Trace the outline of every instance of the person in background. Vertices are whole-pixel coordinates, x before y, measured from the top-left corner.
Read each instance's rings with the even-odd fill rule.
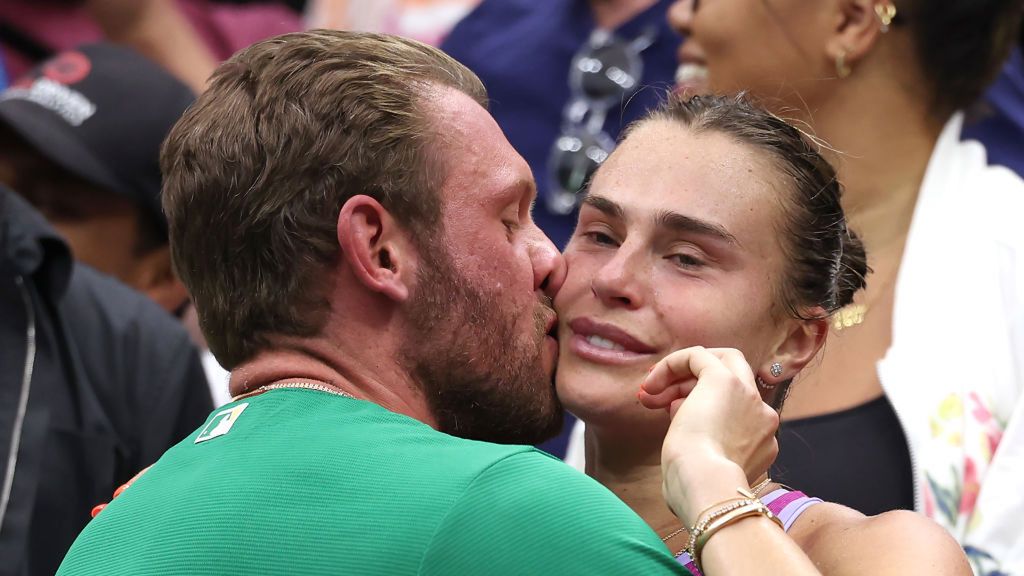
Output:
[[[986,93],[979,107],[978,116],[973,122],[965,125],[963,137],[967,139],[976,139],[985,145],[989,163],[1008,167],[1020,176],[1024,176],[1024,54],[1020,45],[1014,49],[996,80]]]
[[[389,33],[411,38],[435,46],[439,45],[454,26],[478,4],[479,0],[311,0],[305,4],[306,24],[309,28],[322,28]]]
[[[148,465],[202,422],[212,404],[197,351],[182,326],[146,297],[72,259],[65,243],[35,210],[19,196],[0,185],[0,497],[0,576],[52,575],[74,539],[90,519],[90,509],[141,468]]]
[[[591,174],[612,149],[622,127],[652,108],[673,81],[679,38],[665,21],[669,0],[557,0],[538,2],[531,0],[485,0],[452,30],[441,48],[475,72],[489,91],[492,113],[514,147],[527,160],[536,179],[539,194],[533,218],[558,247],[564,246],[576,222],[577,196]],[[563,434],[539,447],[558,457],[564,456],[572,418],[568,413]]]
[[[842,201],[851,226],[864,240],[871,270],[866,289],[836,314],[828,345],[793,386],[784,411],[780,456],[771,475],[783,483],[869,514],[900,508],[919,510],[950,531],[966,550],[976,574],[1024,574],[1024,500],[1019,489],[1024,483],[1021,450],[1024,445],[1024,239],[1018,217],[1024,212],[1024,181],[1006,168],[988,166],[985,149],[976,142],[961,142],[962,110],[976,102],[999,71],[1018,37],[1022,8],[1021,0],[834,0],[810,3],[797,0],[678,0],[669,11],[670,22],[686,39],[679,52],[679,90],[725,93],[746,90],[782,115],[802,124],[829,148],[845,191]]]
[[[194,99],[193,91],[161,67],[129,48],[102,42],[65,52],[47,60],[0,95],[0,180],[23,196],[66,238],[75,258],[147,295],[168,312],[180,315],[188,303],[188,293],[173,270],[168,244],[167,225],[160,206],[159,149],[165,135]],[[226,377],[211,364],[208,377],[218,404],[227,400]]]
[[[206,80],[216,64],[247,45],[273,35],[302,29],[300,16],[280,3],[271,1],[235,5],[202,0],[9,0],[0,4],[0,47],[4,48],[11,79],[19,77],[31,67],[61,51],[104,40],[128,46],[163,66],[199,93],[205,88]]]

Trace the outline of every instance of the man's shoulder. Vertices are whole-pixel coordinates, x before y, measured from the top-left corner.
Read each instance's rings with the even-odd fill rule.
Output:
[[[660,574],[680,573],[680,568],[650,528],[618,498],[598,483],[560,461],[538,451],[524,451],[501,458],[475,477],[453,505],[433,536],[424,564],[424,574],[463,573],[476,560],[484,562],[494,574],[531,573],[586,574],[598,572]]]

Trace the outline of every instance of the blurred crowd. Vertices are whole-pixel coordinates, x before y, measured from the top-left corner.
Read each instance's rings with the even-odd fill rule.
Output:
[[[477,75],[486,90],[487,110],[532,173],[536,194],[531,217],[559,251],[573,246],[589,184],[632,125],[670,97],[741,93],[798,128],[835,168],[849,227],[863,242],[866,285],[830,316],[828,343],[791,372],[779,371],[781,422],[771,479],[870,516],[896,510],[913,510],[937,523],[961,545],[976,575],[1024,574],[1024,271],[1019,267],[1024,236],[1019,224],[1024,163],[1024,2],[1005,0],[829,0],[846,11],[839,25],[795,0],[0,0],[0,463],[0,575],[54,574],[97,504],[108,501],[114,490],[206,423],[212,411],[230,402],[238,369],[206,341],[215,332],[181,267],[162,195],[161,150],[168,133],[210,85],[211,74],[235,53],[266,38],[311,29],[383,32],[436,46]],[[568,380],[556,387],[566,408],[559,431],[537,439],[536,446],[606,485],[663,535],[628,495],[662,445],[642,434],[622,454],[616,441],[647,425],[612,417],[613,402]],[[641,305],[628,280],[651,272],[627,269],[614,296],[603,296],[600,278],[581,288],[628,310]],[[643,484],[660,498],[660,475]],[[667,424],[659,421],[650,437],[662,438]],[[231,249],[217,262],[229,268]]]

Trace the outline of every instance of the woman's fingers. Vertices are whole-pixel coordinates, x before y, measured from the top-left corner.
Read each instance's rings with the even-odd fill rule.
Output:
[[[675,400],[686,398],[699,382],[735,378],[745,384],[754,385],[753,375],[742,354],[734,349],[691,347],[671,353],[656,364],[642,383],[638,398],[645,407],[653,409],[668,409]]]

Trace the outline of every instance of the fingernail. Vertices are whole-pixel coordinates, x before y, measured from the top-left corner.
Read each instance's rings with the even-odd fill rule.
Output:
[[[106,504],[99,504],[92,508],[92,509],[90,513],[92,518],[94,518],[108,505]]]
[[[117,488],[113,494],[114,499],[122,493],[130,486],[130,483],[125,483]]]

